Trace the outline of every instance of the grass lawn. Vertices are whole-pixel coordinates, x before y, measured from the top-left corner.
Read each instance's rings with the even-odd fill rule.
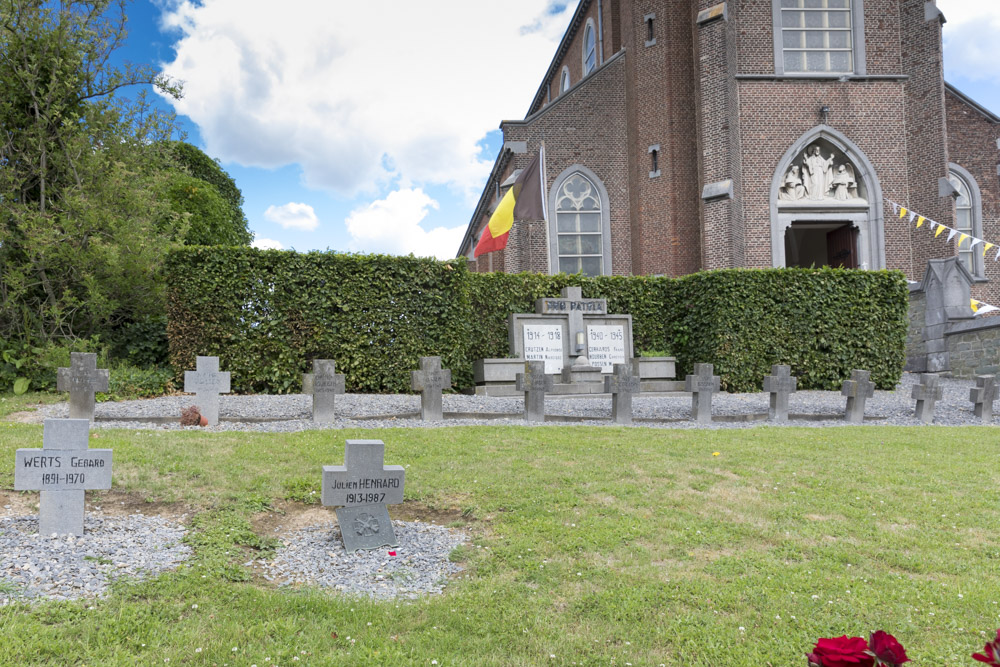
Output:
[[[1000,625],[1000,431],[993,428],[890,427],[796,428],[704,431],[566,427],[469,427],[426,430],[333,431],[287,434],[97,431],[91,446],[114,448],[114,490],[88,497],[102,502],[128,494],[154,510],[194,514],[191,566],[143,584],[118,586],[105,600],[0,608],[0,664],[173,665],[460,665],[663,665],[728,667],[801,666],[818,636],[861,635],[880,628],[897,636],[917,666],[967,665]],[[451,522],[472,534],[473,543],[455,553],[469,577],[454,580],[443,595],[407,601],[374,603],[315,590],[278,590],[242,567],[249,551],[267,554],[274,542],[250,529],[281,508],[295,508],[318,497],[321,465],[341,463],[345,438],[379,438],[386,442],[386,463],[407,465],[406,505],[390,507],[390,514]],[[0,487],[12,495],[14,449],[40,446],[41,426],[0,423]]]

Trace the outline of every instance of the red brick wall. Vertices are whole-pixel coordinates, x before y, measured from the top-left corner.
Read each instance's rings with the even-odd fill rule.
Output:
[[[975,178],[981,194],[983,234],[985,240],[1000,246],[1000,178],[997,173],[997,166],[1000,162],[1000,153],[997,143],[1000,138],[1000,123],[993,122],[977,110],[952,94],[946,92],[947,133],[950,161],[964,168]],[[1000,307],[1000,262],[993,261],[997,253],[997,247],[986,253],[983,263],[988,282],[973,284],[973,297]]]

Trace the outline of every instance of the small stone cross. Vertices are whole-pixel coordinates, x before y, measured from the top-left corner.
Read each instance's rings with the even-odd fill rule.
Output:
[[[621,424],[632,424],[632,395],[640,393],[640,380],[637,374],[633,374],[632,369],[629,364],[614,364],[612,375],[604,378],[605,392],[612,394],[612,421]]]
[[[112,449],[88,449],[89,419],[46,419],[43,428],[43,448],[25,448],[16,450],[14,490],[40,490],[39,515],[39,535],[61,534],[84,535],[85,490],[111,489]]]
[[[220,402],[219,393],[230,393],[230,372],[219,372],[219,358],[215,356],[198,356],[196,360],[196,371],[185,371],[184,378],[184,392],[196,394],[200,414],[205,417],[209,425],[216,425],[219,421],[219,406]]]
[[[931,374],[920,374],[921,383],[913,386],[911,397],[916,400],[915,414],[917,418],[926,423],[932,423],[933,419],[936,401],[941,400],[943,396],[943,387],[939,386],[939,379],[937,375]]]
[[[84,419],[93,420],[95,408],[95,392],[107,392],[109,388],[109,371],[105,369],[97,369],[96,364],[97,355],[93,353],[82,353],[72,352],[71,357],[71,365],[68,369],[64,367],[57,370],[57,390],[70,392],[69,417],[73,419]]]
[[[842,386],[842,395],[847,397],[845,420],[850,423],[863,424],[866,399],[874,396],[875,385],[870,380],[870,371],[853,369],[851,379],[844,382]]]
[[[993,416],[993,403],[997,399],[998,391],[997,381],[995,375],[981,375],[976,377],[976,386],[970,390],[970,399],[974,404],[974,415],[987,423],[992,422]]]
[[[335,373],[335,361],[326,359],[314,359],[313,363],[312,384],[311,392],[312,396],[312,418],[314,422],[323,423],[333,422],[335,418],[335,395],[345,393],[345,375]]]
[[[402,503],[405,477],[405,469],[398,465],[384,466],[385,443],[380,440],[347,440],[345,445],[344,466],[324,466],[322,474],[321,501],[324,506],[337,506],[337,516],[346,551],[368,550],[399,545],[385,505]]]
[[[421,419],[425,421],[439,421],[443,419],[442,398],[442,390],[451,388],[451,370],[441,368],[441,356],[420,357],[420,371],[411,371],[411,389],[421,392]]]
[[[763,383],[763,391],[770,393],[768,417],[769,421],[788,421],[788,413],[789,395],[797,391],[797,378],[790,375],[790,365],[774,364],[771,369],[771,375],[765,377]]]
[[[712,393],[720,390],[720,377],[713,375],[714,365],[705,363],[695,363],[694,368],[695,374],[686,376],[685,385],[685,391],[692,393],[692,419],[699,423],[711,423],[711,409]]]
[[[516,374],[516,390],[524,393],[524,400],[525,420],[529,422],[544,422],[544,404],[545,394],[553,389],[553,379],[544,373],[544,361],[525,361],[525,372]]]

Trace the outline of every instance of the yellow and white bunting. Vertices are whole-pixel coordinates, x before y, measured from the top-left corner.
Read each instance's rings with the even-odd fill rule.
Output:
[[[938,237],[947,229],[949,233],[946,242],[950,242],[958,236],[956,247],[961,248],[966,239],[971,239],[968,248],[970,250],[979,244],[983,244],[981,256],[985,257],[987,253],[994,248],[998,248],[994,261],[1000,260],[1000,248],[998,244],[989,242],[943,224],[919,214],[887,198],[884,200],[889,203],[900,220],[906,218],[912,223],[916,220],[915,227],[920,228],[925,222],[929,223],[928,228],[934,232],[934,238]],[[997,309],[984,303],[979,312],[984,308],[995,310]]]

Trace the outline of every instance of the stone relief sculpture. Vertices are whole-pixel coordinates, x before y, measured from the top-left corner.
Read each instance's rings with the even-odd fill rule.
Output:
[[[830,204],[860,203],[866,201],[860,194],[856,172],[852,164],[842,154],[839,158],[832,150],[828,156],[823,155],[822,148],[818,143],[814,143],[801,155],[800,162],[790,166],[784,175],[778,189],[778,198],[780,202],[791,202],[796,201],[804,203],[812,202]]]

